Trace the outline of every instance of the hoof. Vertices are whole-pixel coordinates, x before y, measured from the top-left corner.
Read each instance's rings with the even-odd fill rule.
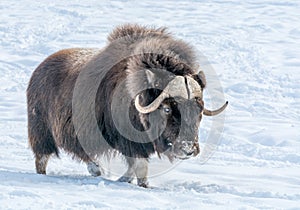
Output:
[[[147,178],[138,178],[137,182],[138,186],[146,188],[149,188],[149,184],[147,180]]]
[[[124,176],[120,177],[117,181],[119,182],[123,182],[132,183],[133,177],[129,177]]]
[[[93,162],[89,162],[87,165],[87,169],[90,174],[95,177],[100,176],[101,176],[101,169],[100,171],[99,165]]]

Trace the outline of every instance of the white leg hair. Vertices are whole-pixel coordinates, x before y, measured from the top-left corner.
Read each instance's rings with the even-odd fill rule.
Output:
[[[126,160],[128,165],[128,169],[127,170],[122,177],[121,177],[117,180],[121,182],[126,182],[131,183],[135,176],[137,177],[137,184],[140,186],[144,187],[148,187],[147,175],[148,173],[148,163],[147,159],[143,158],[131,158],[127,157]]]
[[[128,165],[128,168],[127,171],[123,174],[124,175],[117,180],[121,182],[126,182],[131,183],[134,178],[135,174],[135,159],[133,158],[126,157],[126,161]]]
[[[148,187],[148,182],[147,178],[148,170],[148,163],[147,159],[143,158],[139,158],[141,159],[137,159],[136,164],[135,175],[136,173],[137,178],[137,182],[138,186],[147,187]]]

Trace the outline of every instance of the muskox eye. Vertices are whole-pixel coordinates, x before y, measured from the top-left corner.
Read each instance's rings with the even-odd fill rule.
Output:
[[[164,110],[164,112],[168,114],[169,112],[170,114],[171,109],[167,107],[165,107]]]
[[[169,138],[165,140],[166,145],[169,147],[171,147],[173,144],[170,140]]]

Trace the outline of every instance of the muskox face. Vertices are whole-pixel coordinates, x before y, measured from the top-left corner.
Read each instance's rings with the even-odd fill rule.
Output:
[[[204,103],[202,99],[202,92],[205,85],[205,80],[203,72],[201,72],[197,75],[189,76],[179,76],[167,77],[168,84],[161,90],[158,96],[149,104],[145,103],[145,95],[138,95],[135,100],[135,108],[143,115],[147,115],[147,123],[144,123],[151,139],[155,139],[154,144],[158,153],[162,153],[168,156],[172,160],[173,158],[186,159],[192,156],[196,156],[200,151],[198,144],[198,130],[200,122],[202,118],[202,114],[211,115],[217,114],[224,110],[227,104],[215,111],[209,111],[204,108]],[[160,77],[156,79],[154,75],[147,73],[152,76],[152,81],[158,81]],[[154,84],[159,84],[158,82],[154,82]]]
[[[157,122],[159,122],[161,127],[164,129],[158,140],[155,142],[157,151],[166,155],[172,160],[174,158],[186,159],[194,155],[195,156],[199,153],[198,140],[198,130],[200,122],[202,117],[203,107],[198,101],[197,99],[193,100],[187,100],[183,98],[177,97],[179,98],[171,98],[164,101],[155,112],[151,113],[153,115],[160,113],[156,117]]]

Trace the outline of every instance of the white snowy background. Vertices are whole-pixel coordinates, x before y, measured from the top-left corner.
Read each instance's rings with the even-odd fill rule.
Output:
[[[47,1],[25,0],[1,0],[0,5],[0,209],[193,209],[300,209],[300,40],[300,2],[296,0],[285,1],[281,0],[242,1],[234,0],[164,1],[79,1],[57,0]],[[52,158],[49,163],[47,176],[35,174],[34,158],[27,142],[26,88],[31,74],[38,64],[49,55],[63,48],[78,47],[103,47],[106,43],[106,38],[113,28],[123,23],[139,23],[144,25],[167,26],[174,35],[194,45],[197,50],[205,55],[215,70],[223,88],[225,98],[230,104],[226,111],[226,120],[218,148],[209,161],[204,164],[196,157],[182,162],[167,172],[149,178],[152,189],[140,188],[133,184],[115,182],[117,177],[108,174],[103,178],[94,178],[89,175],[84,164],[74,161],[63,152],[60,159]],[[209,120],[206,116],[202,122],[200,130],[200,141],[203,145],[209,131]],[[150,163],[159,165],[159,160],[154,158]],[[208,99],[207,106],[215,109]]]

